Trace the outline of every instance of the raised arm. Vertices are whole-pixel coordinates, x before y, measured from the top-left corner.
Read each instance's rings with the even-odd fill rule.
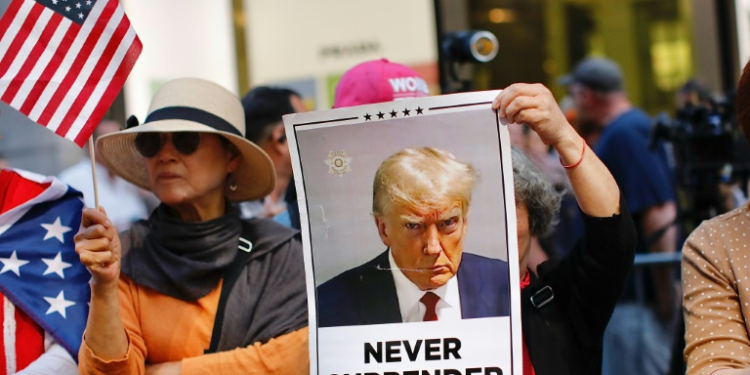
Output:
[[[228,375],[265,375],[269,374],[286,375],[301,375],[310,373],[308,341],[309,329],[307,327],[275,338],[264,344],[256,343],[247,347],[184,359],[181,363],[181,375],[223,374]],[[166,374],[175,374],[178,372],[162,372]]]
[[[120,359],[125,357],[128,347],[128,340],[124,326],[122,322],[118,294],[118,287],[120,272],[121,249],[119,237],[116,229],[107,217],[105,211],[101,209],[84,209],[81,229],[75,237],[76,250],[82,263],[88,268],[92,275],[91,288],[91,300],[89,314],[84,339],[86,344],[96,356],[106,360]]]
[[[620,192],[615,180],[607,168],[588,146],[583,139],[568,122],[549,90],[541,84],[513,84],[501,92],[493,101],[492,108],[498,110],[499,117],[506,118],[510,124],[526,124],[539,135],[544,143],[553,147],[559,155],[562,164],[570,167],[565,169],[575,196],[582,211],[592,217],[608,217],[619,213]]]

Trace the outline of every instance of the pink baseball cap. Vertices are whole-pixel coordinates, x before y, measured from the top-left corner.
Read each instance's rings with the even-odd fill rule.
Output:
[[[404,65],[390,62],[386,59],[380,59],[365,62],[357,65],[346,72],[337,84],[333,108],[338,108],[391,101],[405,98],[422,97],[429,96],[429,91],[426,81],[419,76],[414,70]]]

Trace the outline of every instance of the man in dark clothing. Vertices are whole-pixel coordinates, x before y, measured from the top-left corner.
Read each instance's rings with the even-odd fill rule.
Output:
[[[261,147],[271,159],[276,171],[276,185],[272,193],[263,199],[251,202],[244,202],[240,205],[243,218],[260,217],[271,217],[282,223],[299,229],[299,212],[296,206],[296,192],[294,187],[291,161],[282,116],[291,113],[307,111],[298,93],[290,89],[264,86],[258,86],[249,91],[241,101],[244,109],[247,133],[246,138]]]
[[[567,86],[577,112],[578,130],[611,172],[618,184],[632,214],[638,234],[637,253],[676,252],[676,228],[673,224],[677,213],[673,175],[668,164],[667,153],[662,144],[650,145],[652,121],[644,112],[632,106],[625,93],[622,74],[618,66],[610,60],[599,58],[589,58],[578,64],[572,73],[561,79],[561,84]],[[603,374],[629,373],[650,374],[664,374],[668,367],[671,335],[665,321],[671,318],[675,306],[672,270],[668,267],[653,269],[645,283],[647,305],[635,304],[635,289],[632,280],[624,292],[605,334]]]

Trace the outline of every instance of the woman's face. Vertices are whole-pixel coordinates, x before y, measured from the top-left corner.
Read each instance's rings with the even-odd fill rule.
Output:
[[[172,141],[172,133],[162,133],[162,148],[152,157],[144,158],[150,186],[153,193],[165,204],[174,208],[183,206],[200,209],[213,208],[208,206],[219,204],[223,207],[224,201],[224,188],[227,176],[238,168],[239,157],[223,146],[219,135],[200,133],[200,142],[195,152],[188,155],[183,154],[176,149]]]
[[[517,235],[519,254],[519,266],[522,274],[524,274],[528,264],[528,256],[532,237],[529,226],[529,219],[528,208],[524,202],[517,201],[516,205],[517,227]]]

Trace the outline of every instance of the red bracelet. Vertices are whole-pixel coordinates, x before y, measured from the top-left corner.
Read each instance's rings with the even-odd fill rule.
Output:
[[[579,160],[573,164],[569,165],[565,165],[562,160],[563,159],[559,158],[561,164],[564,168],[568,169],[573,168],[577,166],[583,161],[585,153],[587,146],[585,139],[581,137],[583,144],[581,155]]]

